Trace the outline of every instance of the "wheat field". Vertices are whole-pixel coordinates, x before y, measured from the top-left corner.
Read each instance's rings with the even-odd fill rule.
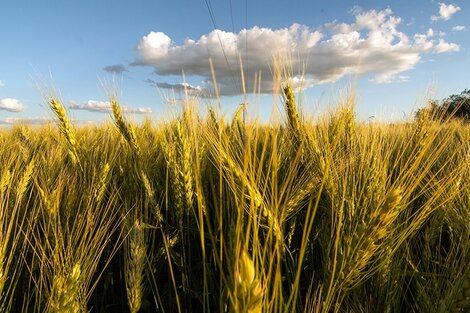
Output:
[[[57,123],[41,127],[18,125],[0,132],[0,312],[432,312],[470,312],[470,126],[457,121],[438,121],[425,114],[412,121],[393,124],[359,122],[355,117],[353,97],[347,97],[339,102],[335,111],[311,123],[301,112],[292,89],[286,84],[282,92],[286,115],[282,123],[265,124],[242,120],[243,107],[229,120],[213,107],[204,116],[193,106],[183,106],[178,118],[159,124],[147,120],[140,125],[132,122],[124,115],[116,98],[111,98],[113,123],[79,127],[74,125],[61,101],[55,98],[47,99]]]

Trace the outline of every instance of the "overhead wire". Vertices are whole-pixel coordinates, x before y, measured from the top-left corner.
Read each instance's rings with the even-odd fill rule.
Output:
[[[245,0],[245,61],[246,61],[248,46],[247,34],[248,32],[248,2],[249,1]]]
[[[220,35],[218,31],[216,32],[218,39],[219,43],[221,47],[226,64],[233,83],[235,85],[237,85],[235,78],[235,75],[234,75],[228,60],[224,46],[220,37]],[[218,30],[218,29],[215,17],[210,0],[204,0],[210,16],[214,29],[214,30]]]

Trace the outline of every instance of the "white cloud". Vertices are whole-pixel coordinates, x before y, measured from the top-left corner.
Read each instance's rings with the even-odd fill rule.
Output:
[[[370,80],[372,82],[382,84],[396,83],[405,82],[409,81],[409,76],[403,75],[397,75],[393,76],[378,76]]]
[[[452,15],[456,13],[462,9],[460,7],[453,4],[448,5],[444,3],[439,3],[439,15],[435,15],[431,16],[431,20],[434,21],[442,20],[447,21],[451,19]]]
[[[10,118],[0,119],[0,124],[6,125],[21,124],[36,125],[40,125],[49,123],[54,121],[50,118],[46,117],[32,117],[28,118]]]
[[[12,112],[20,112],[24,110],[25,108],[23,104],[23,103],[16,99],[8,98],[3,98],[5,99],[0,99],[0,110],[4,110]]]
[[[456,51],[457,45],[448,43],[443,40],[432,39],[429,35],[435,36],[436,32],[432,30],[425,34],[414,34],[410,36],[402,32],[398,28],[402,20],[392,15],[390,8],[381,11],[371,10],[357,13],[355,22],[350,24],[334,21],[316,29],[311,29],[305,25],[294,24],[288,28],[275,29],[256,27],[236,33],[215,30],[195,40],[187,39],[181,45],[175,44],[166,34],[153,32],[143,37],[137,46],[138,56],[133,65],[151,66],[156,74],[161,76],[180,75],[184,71],[185,75],[202,77],[203,84],[200,90],[214,95],[209,59],[213,62],[220,95],[241,94],[240,71],[239,61],[241,56],[246,85],[248,90],[255,84],[255,76],[261,75],[261,92],[270,94],[279,82],[273,80],[273,60],[286,63],[298,82],[304,72],[303,88],[307,88],[313,85],[335,81],[347,75],[373,74],[377,83],[395,81],[401,73],[411,69],[419,62],[423,54],[434,52]],[[167,84],[175,89],[176,85]]]
[[[439,41],[437,45],[435,47],[435,52],[437,53],[452,52],[456,52],[460,50],[460,46],[456,44],[452,43],[448,43],[443,40],[444,39],[439,39]]]
[[[71,102],[70,109],[77,110],[84,110],[88,111],[95,112],[107,113],[112,112],[112,104],[108,101],[89,100],[85,103],[78,104],[74,102]],[[143,114],[152,112],[151,108],[134,108],[122,107],[122,110],[127,113]]]
[[[442,31],[436,31],[431,28],[429,28],[426,33],[426,35],[429,39],[430,38],[435,36],[442,37],[446,36],[446,33]]]
[[[364,11],[362,7],[358,5],[354,5],[350,10],[349,12],[353,15],[357,15],[363,12]]]
[[[4,87],[5,85],[1,79],[0,82],[0,87]]]
[[[151,79],[147,79],[147,83],[159,89],[170,90],[173,94],[173,98],[175,95],[175,93],[184,94],[185,99],[192,99],[200,97],[209,97],[210,95],[206,89],[202,87],[197,85],[195,86],[185,82],[181,83],[176,83],[158,82]],[[167,102],[172,100],[167,98]],[[170,95],[166,95],[166,97],[170,97]]]
[[[461,25],[456,26],[452,27],[452,30],[455,31],[465,31],[466,29],[466,27]]]
[[[172,90],[176,92],[183,92],[185,91],[195,93],[200,92],[204,89],[200,86],[195,86],[185,82],[181,83],[171,84],[173,83],[162,82],[158,82],[151,79],[147,79],[146,82],[151,85],[158,88]]]
[[[415,24],[416,20],[416,18],[412,17],[409,22],[406,23],[406,26],[411,26]]]
[[[13,125],[17,124],[36,125],[43,125],[56,122],[53,118],[47,117],[28,117],[14,118],[10,117],[8,118],[0,119],[0,125]],[[88,125],[97,123],[95,121],[83,120],[72,120],[73,125]]]
[[[143,59],[150,60],[157,59],[167,54],[169,49],[171,45],[171,38],[165,34],[161,32],[151,32],[146,36],[144,36],[138,45],[137,50],[141,52]]]
[[[409,80],[409,76],[404,75],[400,75],[397,77],[397,81],[402,82],[407,82]]]

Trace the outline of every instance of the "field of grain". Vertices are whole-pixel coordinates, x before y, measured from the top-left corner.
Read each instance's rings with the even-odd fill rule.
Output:
[[[283,91],[286,118],[278,125],[243,121],[241,108],[230,121],[213,108],[204,117],[193,107],[184,105],[178,118],[158,125],[148,120],[140,125],[129,122],[116,100],[112,100],[114,124],[74,127],[62,102],[54,98],[47,100],[56,117],[56,124],[42,127],[17,126],[0,131],[0,312],[420,312],[470,312],[470,126],[456,121],[438,122],[423,114],[417,120],[396,124],[363,123],[356,120],[353,100],[347,97],[339,102],[335,112],[311,122],[299,112],[292,90],[287,85]]]

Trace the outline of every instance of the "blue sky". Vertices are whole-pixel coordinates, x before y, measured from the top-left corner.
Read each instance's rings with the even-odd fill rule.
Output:
[[[423,103],[427,95],[440,98],[470,87],[470,26],[468,20],[470,8],[467,1],[440,2],[428,0],[410,1],[260,1],[213,0],[161,1],[111,1],[7,0],[0,3],[0,125],[20,121],[40,123],[51,116],[42,93],[53,87],[77,121],[99,121],[109,118],[107,90],[114,83],[117,87],[120,101],[137,121],[147,115],[157,120],[168,117],[175,107],[171,99],[180,99],[184,84],[191,97],[198,98],[201,106],[218,102],[210,99],[215,93],[208,60],[212,59],[224,111],[229,112],[243,100],[239,60],[243,63],[247,91],[252,91],[255,84],[261,89],[261,96],[247,95],[251,111],[266,120],[273,107],[273,85],[278,85],[272,76],[274,54],[277,62],[285,61],[294,76],[293,85],[304,85],[303,106],[308,113],[323,110],[331,103],[330,98],[351,84],[355,85],[358,117],[365,120],[370,116],[385,120],[402,119]]]

